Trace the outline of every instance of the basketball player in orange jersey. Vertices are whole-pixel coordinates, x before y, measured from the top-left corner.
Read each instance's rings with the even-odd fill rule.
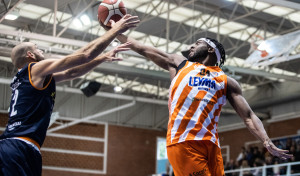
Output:
[[[19,70],[11,83],[12,93],[12,97],[9,112],[9,120],[6,128],[4,132],[0,137],[0,175],[11,176],[40,176],[42,169],[42,160],[40,148],[44,142],[54,104],[55,96],[55,86],[57,82],[75,78],[86,73],[104,61],[109,61],[120,60],[114,56],[118,52],[128,50],[129,43],[121,45],[115,49],[99,56],[117,35],[137,25],[139,21],[137,16],[126,15],[109,31],[102,36],[98,38],[76,52],[61,59],[45,59],[42,51],[38,49],[35,44],[28,42],[22,43],[13,48],[11,56],[12,62]]]
[[[286,159],[292,157],[286,150],[282,150],[276,147],[269,138],[260,120],[251,109],[242,94],[242,89],[236,80],[225,75],[221,68],[225,61],[225,51],[221,43],[213,39],[207,38],[200,38],[191,46],[189,51],[188,60],[181,55],[173,54],[169,54],[150,46],[147,46],[133,39],[121,34],[117,37],[122,43],[127,42],[132,42],[131,49],[151,60],[156,64],[164,69],[169,71],[171,80],[171,84],[169,92],[169,118],[167,136],[167,148],[168,158],[174,169],[175,176],[205,175],[220,176],[224,175],[223,160],[221,154],[219,139],[217,131],[217,126],[222,106],[228,100],[239,116],[240,116],[251,133],[259,139],[271,154],[282,159]]]

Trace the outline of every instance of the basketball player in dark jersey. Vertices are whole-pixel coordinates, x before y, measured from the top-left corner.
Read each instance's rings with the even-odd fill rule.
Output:
[[[125,15],[112,29],[100,37],[74,53],[62,59],[50,59],[44,60],[44,56],[42,51],[38,49],[36,45],[30,42],[22,43],[13,48],[11,58],[13,63],[19,70],[11,83],[12,95],[9,113],[9,119],[5,132],[1,135],[0,146],[0,175],[11,176],[18,176],[22,175],[35,176],[40,176],[42,168],[42,160],[40,150],[45,138],[55,100],[55,83],[81,76],[89,71],[104,61],[110,61],[121,60],[114,57],[117,52],[128,50],[130,43],[123,44],[115,49],[99,56],[115,37],[128,29],[136,26],[140,19],[136,16]]]

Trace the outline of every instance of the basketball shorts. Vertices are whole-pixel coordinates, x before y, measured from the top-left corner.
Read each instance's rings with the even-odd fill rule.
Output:
[[[175,176],[224,176],[224,170],[223,161],[220,148],[216,145],[209,141],[186,141],[184,142],[175,144],[167,147],[167,152],[169,161],[173,168]]]
[[[42,166],[42,160],[40,152],[30,145],[20,140],[9,138],[10,139],[6,139],[0,140],[0,175],[3,176],[41,176]]]

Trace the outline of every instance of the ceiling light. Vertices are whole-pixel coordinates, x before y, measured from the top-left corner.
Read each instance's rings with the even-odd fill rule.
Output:
[[[76,28],[82,28],[83,26],[82,22],[78,19],[76,18],[75,18],[72,23]]]
[[[262,43],[260,43],[258,47],[257,48],[257,49],[262,50],[268,50],[269,48],[269,47],[264,40]]]
[[[114,89],[115,92],[118,93],[122,91],[122,87],[118,86],[115,86]]]
[[[114,40],[111,44],[114,48],[115,47],[119,45],[119,43],[118,42]]]
[[[8,20],[16,20],[19,16],[20,15],[18,11],[17,10],[13,10],[5,16],[5,19]]]
[[[83,24],[87,26],[91,25],[91,21],[88,15],[85,14],[81,16],[80,19]]]

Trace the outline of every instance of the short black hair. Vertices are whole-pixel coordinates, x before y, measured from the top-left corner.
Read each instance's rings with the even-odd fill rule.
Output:
[[[219,66],[221,68],[224,64],[226,60],[226,55],[225,50],[222,44],[215,39],[210,38],[206,37],[208,39],[212,41],[216,46],[220,53],[221,59],[220,58],[220,63],[217,63],[216,66]]]

